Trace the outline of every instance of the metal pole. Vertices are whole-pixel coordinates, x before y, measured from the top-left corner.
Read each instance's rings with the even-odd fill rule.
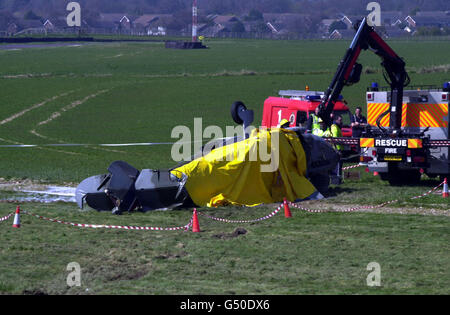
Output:
[[[192,40],[193,42],[197,42],[197,33],[198,15],[197,4],[197,0],[193,0],[192,15]]]

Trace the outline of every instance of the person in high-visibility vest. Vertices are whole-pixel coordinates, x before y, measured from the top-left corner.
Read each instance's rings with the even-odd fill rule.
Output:
[[[334,117],[334,122],[331,127],[329,133],[330,137],[339,138],[343,136],[341,131],[342,125],[342,117],[338,115]],[[335,172],[336,180],[335,184],[339,184],[342,183],[342,162],[340,159],[336,166]],[[341,155],[344,148],[342,144],[338,144],[334,143],[334,146],[337,151]]]
[[[335,118],[334,122],[331,127],[330,129],[331,133],[331,137],[338,138],[343,137],[342,130],[341,131],[342,125],[342,117],[338,115]],[[343,151],[344,148],[343,145],[339,144],[335,144],[335,147],[337,151]]]
[[[316,107],[314,115],[312,112],[310,115],[307,124],[307,132],[309,133],[313,133],[314,135],[314,130],[316,130],[320,129],[320,118],[318,115],[319,111],[319,107]]]
[[[318,136],[318,137],[322,137],[326,136],[327,132],[327,130],[326,126],[324,122],[321,118],[318,118],[317,120],[318,126],[314,126],[316,127],[312,129],[312,134]]]

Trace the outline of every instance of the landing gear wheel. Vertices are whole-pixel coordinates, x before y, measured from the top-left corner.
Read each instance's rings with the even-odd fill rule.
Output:
[[[239,117],[239,112],[247,110],[247,109],[244,103],[240,101],[237,101],[233,103],[231,107],[231,115],[233,119],[233,121],[239,125],[241,125],[243,124],[243,120]]]

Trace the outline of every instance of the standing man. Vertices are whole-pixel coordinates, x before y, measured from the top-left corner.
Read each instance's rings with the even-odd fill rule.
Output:
[[[316,130],[320,129],[320,124],[319,119],[320,119],[318,115],[319,111],[319,107],[316,107],[315,112],[314,114],[311,113],[307,122],[307,133],[314,133],[314,130]]]
[[[331,127],[331,137],[338,138],[344,137],[343,136],[342,131],[341,129],[343,124],[342,117],[339,115],[338,114],[335,118],[334,122]],[[343,149],[343,145],[341,144],[335,144],[335,147],[337,151],[341,152]]]
[[[361,107],[357,107],[355,111],[355,114],[351,117],[352,137],[359,138],[361,137],[362,133],[367,125],[367,119],[362,115],[362,111]]]
[[[331,127],[329,133],[328,133],[330,137],[339,138],[343,136],[342,133],[341,129],[343,124],[341,115],[336,115],[334,122]],[[339,160],[339,161],[336,166],[336,168],[333,175],[331,179],[332,180],[332,184],[339,185],[342,183],[342,160]],[[344,148],[342,144],[336,144],[335,142],[334,146],[336,150],[342,158],[342,152]]]

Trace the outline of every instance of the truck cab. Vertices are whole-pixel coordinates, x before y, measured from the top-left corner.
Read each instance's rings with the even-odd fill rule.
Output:
[[[270,97],[265,100],[263,112],[262,126],[269,128],[278,126],[282,119],[287,119],[290,123],[290,127],[306,127],[307,120],[310,116],[321,103],[325,92],[302,90],[281,90],[278,97]],[[339,115],[343,117],[343,125],[342,132],[344,137],[352,137],[352,131],[350,125],[351,113],[345,101],[341,96],[336,103],[332,112],[334,116]]]

